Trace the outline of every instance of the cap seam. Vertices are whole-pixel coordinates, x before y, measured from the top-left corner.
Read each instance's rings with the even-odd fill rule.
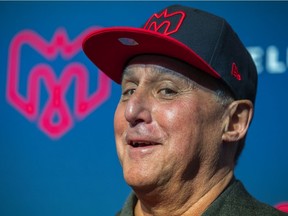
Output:
[[[216,51],[218,48],[220,39],[223,35],[225,21],[223,20],[222,19],[222,24],[220,33],[215,46],[213,52],[209,63],[211,66],[212,68],[212,63],[214,62]],[[217,73],[219,74],[218,70]]]

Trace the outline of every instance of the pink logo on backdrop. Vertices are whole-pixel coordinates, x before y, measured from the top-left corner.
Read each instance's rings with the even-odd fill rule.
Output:
[[[52,138],[59,138],[69,131],[72,127],[74,123],[73,116],[78,119],[82,119],[86,117],[109,98],[111,89],[111,83],[108,77],[100,71],[98,72],[97,89],[92,93],[88,93],[89,85],[89,72],[85,65],[80,62],[70,60],[81,51],[82,43],[83,38],[88,34],[97,29],[97,26],[86,30],[73,40],[69,40],[66,32],[63,28],[57,30],[49,43],[34,31],[28,30],[24,30],[18,33],[12,40],[10,44],[8,60],[7,88],[6,91],[7,99],[12,106],[25,117],[31,121],[35,121],[43,132]],[[28,46],[45,58],[46,62],[39,63],[35,64],[28,73],[25,96],[19,93],[19,83],[21,79],[20,72],[24,70],[21,66],[21,55],[23,50],[23,46]],[[47,60],[52,61],[60,54],[66,64],[60,75],[56,75],[55,71],[51,65],[47,64]],[[74,110],[71,110],[67,102],[66,93],[73,81],[75,83],[74,98]],[[48,98],[42,110],[39,110],[40,104],[40,83],[43,83],[48,94]]]

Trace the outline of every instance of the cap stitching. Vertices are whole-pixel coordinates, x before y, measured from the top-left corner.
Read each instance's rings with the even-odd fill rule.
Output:
[[[215,54],[217,49],[218,49],[220,38],[221,38],[223,34],[225,21],[223,20],[222,19],[222,23],[221,30],[219,36],[217,40],[217,42],[214,48],[211,58],[209,62],[209,63],[212,68],[212,63],[214,60]],[[218,70],[217,72],[219,73]]]

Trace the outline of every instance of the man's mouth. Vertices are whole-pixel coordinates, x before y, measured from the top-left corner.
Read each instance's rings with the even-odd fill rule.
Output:
[[[145,147],[157,145],[157,143],[150,142],[136,141],[131,141],[130,140],[129,145],[135,148],[141,147]]]

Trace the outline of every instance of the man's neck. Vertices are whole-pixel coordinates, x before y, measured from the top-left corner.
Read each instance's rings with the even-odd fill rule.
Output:
[[[202,215],[209,206],[222,192],[227,186],[233,177],[233,171],[230,171],[222,178],[217,182],[207,191],[201,196],[199,196],[195,201],[195,196],[193,199],[193,193],[189,199],[187,199],[186,203],[179,203],[179,197],[180,193],[176,193],[175,199],[173,201],[173,193],[169,198],[167,197],[168,202],[162,203],[159,205],[155,205],[151,208],[143,203],[140,198],[137,203],[134,210],[134,216],[148,216],[175,215],[179,215],[183,216],[194,215],[192,216]],[[186,191],[186,193],[188,192],[190,191]]]

